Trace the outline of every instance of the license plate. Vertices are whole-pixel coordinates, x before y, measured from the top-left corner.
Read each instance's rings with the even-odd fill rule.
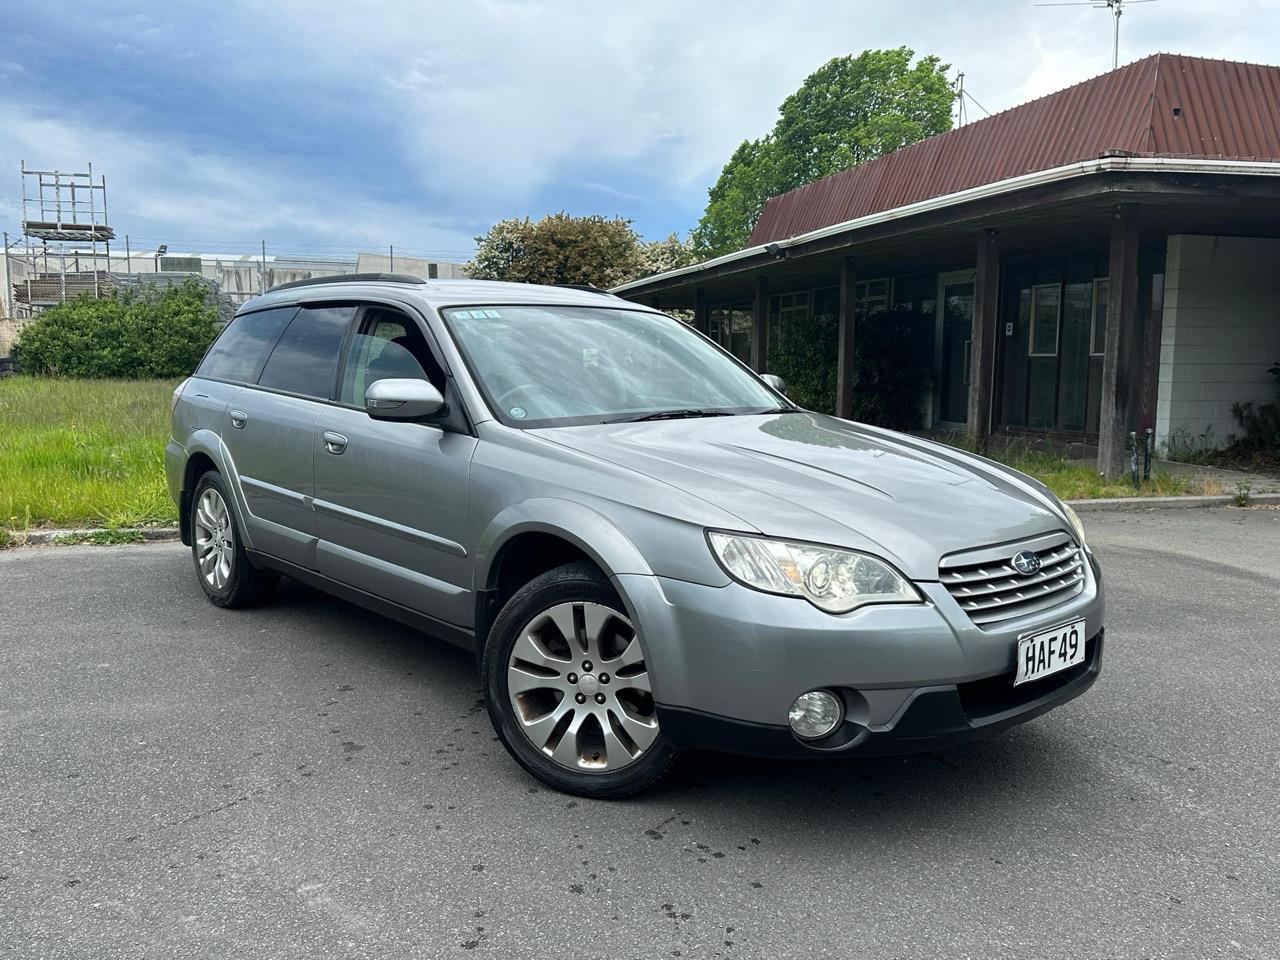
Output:
[[[1085,657],[1085,621],[1080,619],[1049,630],[1020,639],[1017,648],[1017,670],[1014,686],[1027,682],[1037,680],[1082,663]]]

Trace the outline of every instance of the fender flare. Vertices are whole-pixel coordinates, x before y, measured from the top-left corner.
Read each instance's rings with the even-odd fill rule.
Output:
[[[613,581],[625,606],[633,613],[630,603],[616,576],[622,574],[653,575],[653,571],[637,547],[611,520],[592,508],[575,502],[556,498],[533,498],[505,508],[487,524],[477,544],[473,569],[473,591],[476,598],[475,627],[477,664],[481,658],[488,627],[496,613],[492,605],[495,592],[491,586],[495,561],[507,543],[524,533],[542,533],[558,537],[580,549]]]
[[[524,533],[535,532],[558,536],[582,550],[610,577],[621,574],[653,575],[653,571],[636,546],[612,521],[595,509],[572,501],[555,498],[533,498],[507,507],[494,517],[485,528],[478,541],[473,570],[473,587],[478,590],[489,586],[494,560],[507,542]]]
[[[253,545],[246,520],[250,513],[233,459],[229,451],[218,434],[210,429],[203,428],[193,432],[187,442],[184,470],[194,454],[203,454],[211,459],[231,494],[234,501],[233,507],[238,514],[240,533],[247,548],[252,549]]]

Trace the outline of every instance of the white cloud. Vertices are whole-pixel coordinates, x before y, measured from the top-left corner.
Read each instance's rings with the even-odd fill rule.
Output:
[[[103,38],[143,49],[161,65],[176,104],[191,70],[237,82],[258,112],[245,115],[249,124],[270,113],[290,118],[286,138],[260,139],[246,156],[241,142],[196,149],[163,131],[165,119],[139,110],[120,120],[104,114],[77,124],[71,109],[54,126],[22,97],[10,98],[0,117],[16,117],[19,138],[38,128],[50,133],[46,156],[62,141],[71,159],[90,157],[113,177],[112,196],[117,210],[127,202],[158,222],[173,222],[177,210],[201,231],[272,232],[289,223],[310,234],[350,238],[422,237],[421,242],[467,248],[479,221],[500,216],[540,215],[587,194],[600,198],[601,212],[644,217],[654,208],[668,211],[652,233],[692,227],[709,184],[740,140],[767,132],[781,100],[828,58],[869,48],[908,45],[965,71],[967,90],[992,112],[1101,73],[1110,67],[1111,22],[1106,10],[1035,6],[1028,0],[896,0],[891,5],[875,0],[645,0],[644,4],[525,0],[424,3],[420,0],[352,0],[319,8],[310,0],[223,0],[215,15],[156,3],[151,16],[107,18]],[[1223,6],[1192,0],[1133,6],[1122,22],[1122,61],[1161,50],[1267,62],[1280,47],[1280,0],[1244,0]],[[380,183],[353,182],[346,174],[295,183],[294,162],[302,129],[313,129],[318,143],[345,135],[330,107],[359,110],[388,133],[367,146],[411,174],[402,191],[434,202],[466,222],[462,225],[384,201]],[[0,165],[18,155],[12,131],[1,126]],[[193,47],[196,36],[204,60],[186,63],[173,51]]]
[[[403,248],[463,255],[471,248],[471,232],[447,221],[432,221],[403,206],[370,199],[363,183],[337,183],[300,175],[287,167],[275,168],[238,158],[232,153],[193,148],[191,142],[158,134],[149,136],[68,120],[52,112],[10,102],[0,104],[0,128],[8,134],[0,158],[16,174],[18,157],[34,167],[92,158],[97,171],[108,171],[108,194],[114,219],[127,219],[151,233],[177,229],[185,246],[289,237],[302,239],[303,245],[378,249],[393,241]],[[0,211],[8,222],[20,219],[20,195],[6,191],[0,194]]]
[[[319,18],[307,0],[286,0],[255,12],[268,33],[303,50],[308,70],[344,77],[372,101],[404,118],[402,149],[415,160],[424,181],[516,201],[583,165],[648,164],[654,180],[678,187],[708,183],[739,141],[768,131],[780,101],[827,58],[869,47],[908,45],[921,52],[934,52],[967,74],[967,87],[991,110],[1002,109],[1109,69],[1111,19],[1105,10],[1035,7],[1027,0],[941,4],[933,0],[847,3],[839,0],[707,2],[648,0],[642,5],[486,0],[477,3],[424,5],[416,0],[342,4]],[[1229,38],[1233,56],[1275,59],[1280,23],[1258,13],[1276,9],[1276,0],[1253,0],[1211,10],[1197,0],[1167,0],[1158,7],[1135,7],[1124,18],[1121,59],[1146,55],[1157,37],[1188,53],[1217,53],[1220,38]],[[1188,18],[1179,36],[1167,38],[1160,27],[1174,16]],[[369,85],[370,65],[385,82]]]

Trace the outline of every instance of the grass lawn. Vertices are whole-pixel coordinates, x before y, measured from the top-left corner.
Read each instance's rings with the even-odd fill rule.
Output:
[[[1020,443],[1014,442],[1005,446],[993,441],[984,455],[1039,480],[1062,500],[1095,499],[1140,496],[1177,496],[1191,494],[1224,494],[1231,491],[1206,487],[1204,481],[1197,481],[1157,468],[1153,469],[1151,478],[1135,491],[1128,479],[1109,481],[1099,475],[1093,466],[1071,461],[1063,455],[1033,447],[1029,442]],[[953,435],[942,439],[948,444],[972,452],[976,449],[972,442],[962,435]]]
[[[127,526],[175,522],[177,509],[168,496],[161,455],[166,438],[173,381],[64,380],[0,377],[0,542],[5,531],[44,526]],[[1024,445],[992,448],[988,455],[1039,479],[1063,499],[1107,498],[1135,495],[1127,482],[1106,483],[1092,467],[1069,462],[1065,457]],[[1140,492],[1143,496],[1230,492],[1200,488],[1194,481],[1158,470]],[[962,436],[946,439],[961,448],[972,449]]]
[[[163,446],[169,432],[170,397],[177,381],[64,380],[11,377],[0,378],[0,528],[95,525],[110,526],[175,522],[177,509],[168,495],[163,466]]]

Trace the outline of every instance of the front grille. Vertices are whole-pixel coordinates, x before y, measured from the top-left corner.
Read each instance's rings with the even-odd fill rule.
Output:
[[[1058,532],[1020,543],[965,552],[944,558],[940,564],[939,577],[944,586],[975,624],[982,627],[1040,612],[1058,605],[1076,596],[1083,590],[1085,577],[1084,558],[1080,549],[1066,533]],[[1013,557],[1023,551],[1034,552],[1040,561],[1040,568],[1032,574],[1020,574],[1012,565]]]

